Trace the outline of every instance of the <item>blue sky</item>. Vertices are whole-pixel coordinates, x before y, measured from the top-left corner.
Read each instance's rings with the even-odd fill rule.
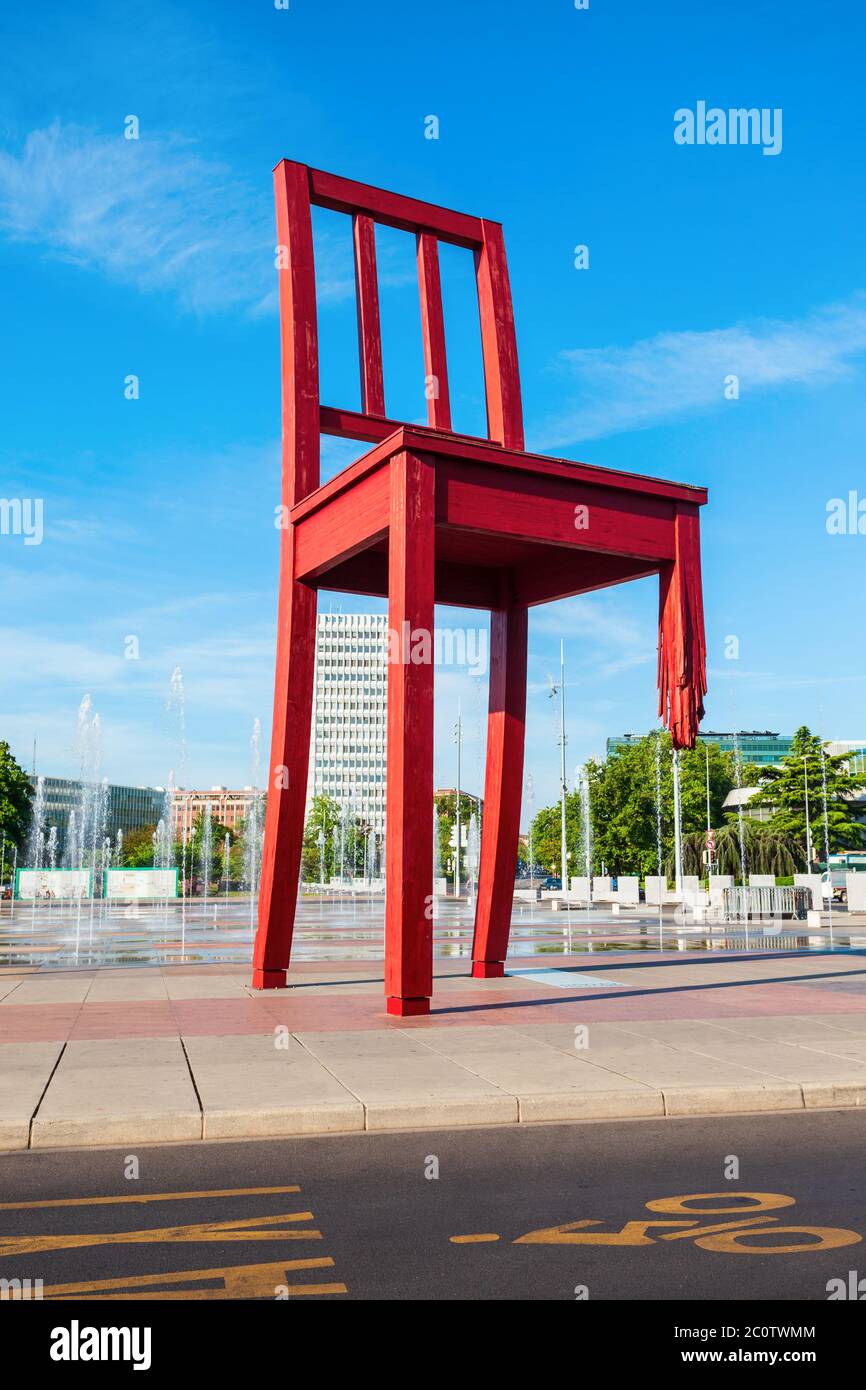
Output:
[[[186,785],[249,782],[251,721],[270,722],[277,568],[279,384],[271,168],[283,156],[504,222],[515,304],[529,447],[709,486],[702,537],[711,683],[705,727],[791,729],[805,721],[831,738],[866,738],[866,654],[859,624],[866,536],[827,534],[827,502],[866,489],[863,461],[866,288],[863,264],[864,11],[858,5],[738,0],[719,5],[552,0],[530,6],[496,0],[408,7],[393,0],[208,3],[182,5],[44,4],[0,18],[0,272],[4,289],[4,369],[0,377],[2,495],[44,498],[43,544],[1,535],[0,732],[29,766],[35,733],[40,771],[74,775],[76,707],[88,692],[103,722],[103,771],[115,781],[164,783],[170,767]],[[656,581],[646,581],[532,612],[527,758],[539,805],[556,795],[556,716],[546,682],[566,638],[569,767],[602,750],[606,736],[655,724]],[[335,213],[316,217],[323,399],[351,407],[358,399],[350,244]],[[417,297],[409,238],[387,231],[378,239],[388,413],[421,417]],[[442,260],[456,428],[484,430],[478,332],[467,257],[456,250]],[[752,145],[676,145],[673,114],[702,100],[710,106],[782,109],[783,145],[775,157]],[[437,673],[437,783],[453,783],[451,729],[459,696],[465,713],[467,782],[481,784],[486,690],[466,671]],[[182,667],[186,692],[186,754],[167,703],[171,670]],[[324,476],[349,457],[343,444],[323,441]],[[574,269],[575,245],[589,245],[590,269]],[[124,378],[140,377],[140,399],[124,400]],[[139,140],[123,139],[128,114],[140,120]],[[739,376],[739,400],[724,399],[727,375]],[[425,139],[425,117],[439,117],[439,140]],[[139,660],[124,659],[127,636],[138,637]],[[363,610],[365,602],[337,595],[344,610]],[[729,636],[739,639],[739,659],[724,656]]]

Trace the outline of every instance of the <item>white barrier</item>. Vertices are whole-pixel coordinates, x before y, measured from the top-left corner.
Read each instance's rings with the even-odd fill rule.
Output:
[[[749,873],[749,887],[754,888],[773,888],[777,885],[775,875],[769,874],[755,874]]]
[[[534,902],[539,901],[541,894],[541,890],[537,888],[520,888],[514,890],[514,898],[519,901]]]
[[[614,902],[624,906],[636,906],[639,902],[639,876],[622,876],[617,879],[617,888],[613,898]]]
[[[695,875],[684,875],[682,881],[682,893],[678,893],[675,889],[668,889],[666,876],[648,875],[645,880],[645,887],[646,901],[648,905],[659,905],[660,895],[662,904],[676,904],[699,890],[699,877]]]
[[[854,873],[848,872],[845,876],[846,883],[847,905],[849,911],[866,911],[866,873]]]
[[[821,884],[821,874],[800,873],[794,875],[794,886],[810,888],[812,896],[811,906],[813,910],[821,911],[823,906]]]
[[[730,875],[712,874],[709,878],[709,898],[711,907],[722,907],[724,900],[724,889],[734,886],[734,877]]]
[[[659,906],[659,904],[674,903],[678,900],[677,895],[667,888],[667,876],[647,875],[645,879],[645,898],[647,905]]]

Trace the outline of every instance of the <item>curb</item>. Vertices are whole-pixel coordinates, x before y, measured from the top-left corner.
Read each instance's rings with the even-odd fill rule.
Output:
[[[730,1114],[791,1112],[866,1107],[866,1084],[843,1082],[783,1083],[765,1085],[646,1088],[645,1093],[555,1091],[516,1095],[455,1096],[451,1098],[415,1099],[254,1109],[165,1110],[143,1114],[88,1116],[72,1119],[7,1121],[0,1129],[0,1149],[5,1152],[181,1142],[319,1136],[366,1132],[482,1127],[655,1118],[709,1117]]]

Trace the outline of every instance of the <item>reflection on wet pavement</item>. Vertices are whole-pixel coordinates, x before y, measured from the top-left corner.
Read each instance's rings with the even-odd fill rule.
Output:
[[[255,923],[255,904],[245,897],[159,904],[120,906],[100,902],[2,903],[0,914],[0,966],[56,968],[208,962],[249,962]],[[685,925],[667,910],[661,922],[653,909],[617,914],[597,908],[551,911],[548,904],[515,904],[508,957],[531,957],[618,951],[822,950],[828,949],[828,935],[797,924],[760,921],[732,926]],[[382,960],[385,904],[381,895],[348,895],[321,900],[305,897],[298,903],[292,960]],[[433,921],[434,954],[438,958],[468,958],[471,954],[474,903],[439,901]],[[838,914],[833,945],[842,949],[866,949],[866,930],[845,931],[843,912]]]

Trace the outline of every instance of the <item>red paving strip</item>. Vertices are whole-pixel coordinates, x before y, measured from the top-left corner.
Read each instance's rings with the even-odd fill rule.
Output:
[[[0,1042],[21,1042],[66,1041],[80,1010],[80,1004],[63,1003],[50,1005],[36,1004],[5,1005],[0,1011]]]
[[[375,962],[296,962],[291,977],[299,987],[285,992],[264,992],[222,999],[197,998],[80,1003],[5,1004],[0,1011],[0,1041],[52,1041],[111,1038],[269,1034],[280,1024],[294,1032],[371,1030],[479,1025],[510,1026],[554,1022],[704,1020],[808,1014],[844,1015],[864,1013],[863,992],[846,989],[846,972],[812,981],[742,982],[714,987],[710,970],[706,986],[677,985],[675,963],[697,965],[695,956],[672,952],[640,963],[673,964],[673,970],[661,971],[658,985],[565,992],[528,981],[525,987],[469,986],[450,988],[449,977],[467,977],[467,963],[462,960],[437,962],[431,1015],[408,1019],[390,1018],[384,1012],[383,988]],[[171,978],[238,975],[237,965],[175,966],[167,971]],[[340,979],[368,986],[345,993],[319,993],[314,983],[300,983],[309,974],[336,985]],[[634,954],[607,953],[591,962],[595,972],[635,961]],[[556,958],[555,966],[586,968],[590,961],[583,955]],[[527,964],[522,958],[514,958],[514,969]],[[746,954],[723,959],[746,961]]]
[[[123,1038],[176,1036],[179,1030],[172,1012],[170,1001],[156,1000],[152,1001],[128,1001],[97,1003],[82,1006],[69,1036],[71,1040]]]

